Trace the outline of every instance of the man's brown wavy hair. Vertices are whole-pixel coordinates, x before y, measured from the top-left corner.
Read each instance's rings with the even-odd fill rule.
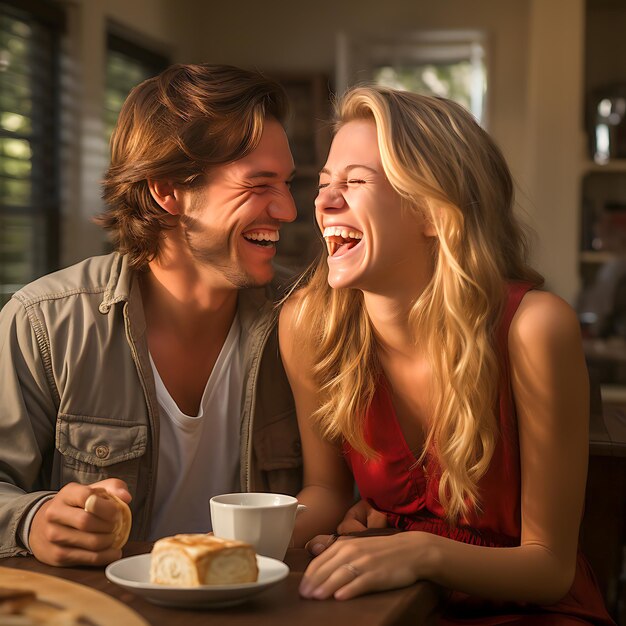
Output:
[[[284,124],[288,111],[288,102],[283,87],[255,71],[249,71],[231,66],[204,64],[180,64],[169,67],[159,75],[143,82],[133,89],[124,103],[111,139],[111,162],[103,180],[103,198],[108,208],[95,221],[108,231],[115,247],[120,253],[127,254],[132,267],[139,269],[158,256],[162,230],[168,228],[166,212],[152,199],[147,180],[168,180],[178,185],[198,186],[211,168],[241,159],[258,146],[266,117],[271,117]]]

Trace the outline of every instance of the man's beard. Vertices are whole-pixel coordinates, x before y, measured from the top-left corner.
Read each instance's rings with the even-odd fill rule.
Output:
[[[181,217],[181,223],[186,243],[191,254],[199,263],[212,268],[220,273],[234,286],[239,289],[259,287],[267,284],[268,280],[259,280],[241,268],[241,262],[236,258],[232,258],[229,252],[228,240],[223,239],[219,240],[206,233],[197,220],[192,217],[186,215]]]

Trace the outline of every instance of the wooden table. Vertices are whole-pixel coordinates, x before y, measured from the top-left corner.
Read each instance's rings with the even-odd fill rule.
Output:
[[[285,560],[291,571],[287,578],[268,590],[254,596],[242,605],[219,609],[188,610],[156,606],[108,581],[105,577],[103,568],[56,568],[42,564],[33,557],[16,557],[0,559],[0,566],[8,567],[56,576],[73,582],[77,582],[110,595],[130,607],[154,626],[235,625],[254,624],[284,626],[346,626],[354,624],[372,626],[414,626],[434,624],[441,597],[435,585],[424,581],[402,589],[372,594],[346,601],[327,600],[323,601],[301,599],[298,593],[298,586],[303,573],[311,558],[304,549],[291,549]],[[150,543],[131,543],[124,549],[124,556],[146,553],[152,548]]]

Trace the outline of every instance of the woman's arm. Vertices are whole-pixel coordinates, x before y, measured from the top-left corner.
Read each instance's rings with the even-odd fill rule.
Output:
[[[339,600],[370,591],[405,585],[419,579],[430,579],[448,588],[478,596],[540,604],[554,603],[567,593],[574,577],[578,534],[583,504],[588,452],[588,381],[577,318],[566,302],[548,293],[530,292],[524,299],[512,323],[509,335],[511,379],[517,412],[520,444],[522,532],[520,546],[512,548],[479,547],[420,532],[412,532],[386,537],[338,541],[312,562],[303,579],[301,593],[308,597],[324,598],[334,594]],[[349,562],[355,569],[344,567]]]
[[[512,387],[517,411],[520,446],[521,474],[522,547],[540,551],[551,571],[543,572],[545,577],[552,576],[552,584],[546,582],[545,591],[551,590],[555,601],[566,594],[574,579],[579,532],[585,493],[589,448],[589,382],[577,316],[567,303],[552,294],[532,290],[525,297],[512,324],[509,339]]]
[[[301,438],[304,469],[303,489],[298,495],[298,501],[308,507],[297,519],[292,541],[293,546],[300,547],[317,534],[334,532],[353,500],[353,479],[339,448],[322,439],[312,423],[311,416],[318,406],[317,391],[312,375],[312,361],[302,341],[298,340],[294,329],[295,301],[296,295],[286,302],[281,311],[279,321],[279,338],[280,352],[288,379],[294,396]]]

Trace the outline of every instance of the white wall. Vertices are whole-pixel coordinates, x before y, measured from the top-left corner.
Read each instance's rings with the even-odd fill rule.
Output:
[[[585,139],[583,131],[584,19],[584,0],[532,0],[530,35],[528,44],[529,86],[527,103],[528,113],[527,137],[528,141],[527,160],[528,187],[531,198],[529,209],[538,238],[535,247],[534,263],[545,276],[548,287],[573,303],[579,288],[578,257],[580,222],[579,178],[585,153]]]

